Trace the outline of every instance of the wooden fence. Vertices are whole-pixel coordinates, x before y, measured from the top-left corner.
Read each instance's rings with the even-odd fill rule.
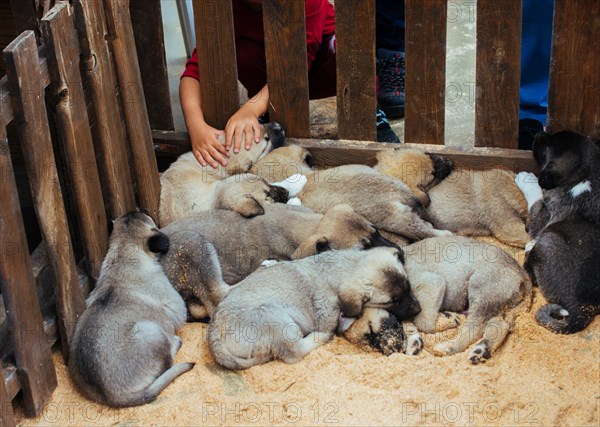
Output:
[[[160,11],[159,0],[132,0],[131,10],[138,18],[131,21],[129,0],[73,1],[56,4],[32,30],[24,32],[3,51],[8,76],[0,80],[0,213],[0,283],[7,318],[0,330],[3,367],[0,379],[0,424],[13,424],[11,402],[20,390],[27,415],[38,415],[57,384],[50,348],[58,336],[66,356],[75,324],[84,307],[84,298],[96,278],[107,247],[107,221],[139,206],[156,219],[159,196],[159,180],[155,154],[177,154],[190,149],[186,134],[172,131],[172,117],[164,117],[166,78],[163,43],[156,31],[161,22],[143,10]],[[452,149],[444,146],[445,56],[447,0],[406,0],[406,97],[405,144],[450,157],[460,166],[481,169],[496,167],[518,170],[534,170],[531,153],[517,150],[519,66],[520,54],[520,0],[477,0],[477,59],[475,149]],[[377,151],[397,146],[375,143],[375,0],[339,0],[335,2],[338,76],[337,99],[338,141],[310,139],[303,0],[264,0],[263,12],[272,119],[283,123],[291,142],[299,143],[311,150],[316,164],[332,166],[348,163],[373,164]],[[548,123],[551,130],[570,129],[600,137],[600,2],[585,0],[556,0],[550,82]],[[194,5],[202,81],[203,109],[208,122],[219,129],[239,106],[231,0],[196,0]],[[7,137],[7,126],[16,129],[42,234],[45,253],[49,267],[45,279],[27,245],[13,170],[14,142]],[[40,303],[40,281],[51,283],[55,313],[44,311],[47,298]],[[139,71],[147,69],[149,58],[156,58],[159,70],[151,74]],[[139,64],[135,53],[134,32],[138,42]],[[287,82],[294,82],[292,95]]]

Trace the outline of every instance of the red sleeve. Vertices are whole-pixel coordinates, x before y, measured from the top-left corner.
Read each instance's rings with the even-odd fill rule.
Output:
[[[309,70],[323,39],[323,34],[332,27],[333,17],[333,8],[328,0],[305,0],[306,27],[307,61]]]
[[[186,68],[180,78],[187,77],[192,77],[199,81],[199,71],[197,51],[195,47],[191,57],[186,63]]]

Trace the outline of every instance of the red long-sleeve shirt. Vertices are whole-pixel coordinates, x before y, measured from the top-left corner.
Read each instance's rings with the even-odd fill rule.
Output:
[[[305,0],[306,26],[307,60],[309,70],[323,39],[324,36],[334,35],[335,30],[335,24],[334,11],[333,7],[328,0]],[[264,35],[262,17],[262,12],[257,12],[253,10],[242,0],[233,0],[232,3],[234,22],[234,32],[236,41],[245,38],[258,42],[264,45]],[[192,56],[186,63],[186,68],[181,77],[192,77],[199,80],[199,73],[197,51],[194,49]]]

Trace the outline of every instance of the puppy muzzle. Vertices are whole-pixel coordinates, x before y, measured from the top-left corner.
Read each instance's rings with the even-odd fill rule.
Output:
[[[289,194],[288,190],[282,187],[273,185],[270,189],[268,195],[274,202],[279,203],[286,203],[289,199]]]
[[[283,146],[285,142],[285,132],[280,124],[276,122],[272,122],[264,125],[264,137],[267,142],[269,142],[273,149],[275,149]]]

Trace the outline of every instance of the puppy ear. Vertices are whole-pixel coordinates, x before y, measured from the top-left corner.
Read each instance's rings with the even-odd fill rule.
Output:
[[[307,257],[312,256],[325,251],[331,249],[328,239],[326,237],[316,234],[311,236],[303,242],[300,245],[294,252],[291,257],[291,259],[298,259]]]
[[[430,157],[432,160],[434,168],[434,177],[438,182],[444,179],[452,172],[453,168],[453,161],[445,157],[431,154]]]
[[[249,195],[244,196],[246,197],[241,198],[238,202],[233,205],[233,210],[238,213],[244,217],[249,218],[265,214],[264,213],[264,209],[262,205],[253,197]]]
[[[360,317],[363,312],[364,304],[370,299],[366,293],[359,293],[354,289],[347,289],[349,290],[342,291],[339,296],[340,302],[340,308],[344,316],[350,318],[356,318]]]
[[[535,135],[532,147],[533,154],[534,158],[538,165],[542,165],[545,161],[547,149],[551,143],[551,135],[546,132],[540,132]]]

